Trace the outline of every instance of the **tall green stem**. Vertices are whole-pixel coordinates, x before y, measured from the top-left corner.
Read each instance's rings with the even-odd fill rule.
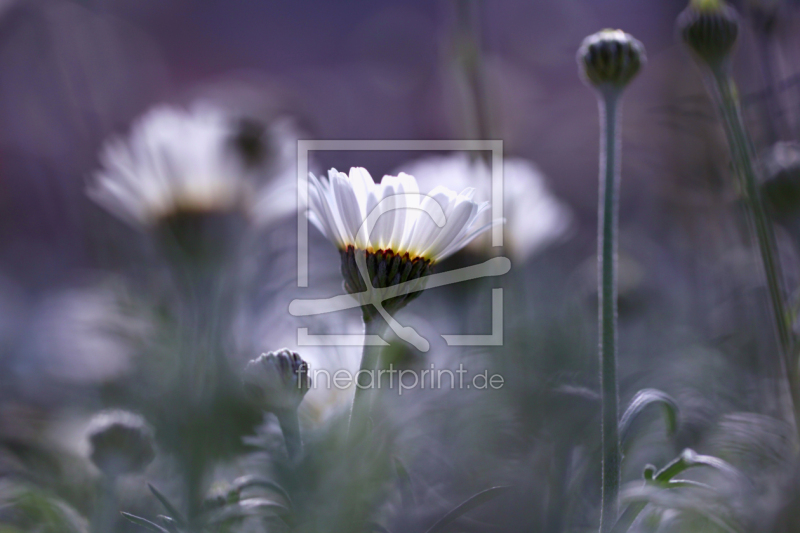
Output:
[[[186,517],[190,524],[195,524],[202,510],[203,498],[206,490],[207,476],[207,463],[204,451],[199,447],[188,451],[183,459],[184,478],[187,513]]]
[[[358,431],[366,428],[371,413],[372,390],[369,388],[376,384],[378,367],[380,359],[381,347],[367,344],[366,338],[371,335],[379,335],[385,331],[386,325],[381,318],[365,319],[365,342],[363,348],[360,369],[357,376],[355,392],[349,422],[349,441],[353,439]]]
[[[303,447],[298,415],[297,409],[287,409],[285,410],[280,410],[275,413],[281,427],[289,459],[293,463],[297,462],[302,455]]]
[[[781,369],[785,374],[791,398],[791,409],[796,429],[800,433],[800,414],[797,409],[800,404],[798,396],[798,374],[797,365],[794,359],[794,345],[782,286],[783,278],[775,250],[775,239],[772,226],[767,218],[760,196],[757,178],[753,163],[752,146],[744,125],[734,82],[725,69],[719,68],[712,71],[713,91],[723,119],[725,130],[734,164],[741,179],[741,187],[750,211],[753,226],[757,239],[767,285],[780,351]]]
[[[600,114],[603,125],[601,132],[599,191],[598,249],[599,263],[599,305],[601,389],[602,393],[602,424],[601,428],[602,462],[602,501],[600,527],[601,533],[611,532],[618,515],[618,497],[620,481],[620,446],[618,424],[618,396],[616,351],[617,329],[617,247],[619,172],[620,146],[617,129],[618,125],[620,98],[619,91],[610,90],[601,94],[599,101]]]
[[[469,125],[467,133],[472,138],[483,140],[492,139],[489,102],[486,92],[486,86],[482,60],[480,26],[480,10],[483,6],[479,2],[465,0],[454,3],[457,21],[455,45],[457,60],[467,83],[469,95],[465,112],[465,116]],[[486,152],[478,151],[475,155],[486,158]]]
[[[116,477],[103,475],[97,496],[97,502],[91,522],[91,533],[113,533],[116,520],[119,515],[119,506],[116,491]]]

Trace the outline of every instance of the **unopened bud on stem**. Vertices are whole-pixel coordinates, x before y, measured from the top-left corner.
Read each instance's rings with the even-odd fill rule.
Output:
[[[243,380],[246,389],[265,411],[274,412],[281,426],[289,458],[295,460],[302,454],[302,446],[297,409],[311,386],[308,365],[297,353],[284,349],[261,355],[247,364],[244,370]]]
[[[292,409],[297,409],[311,386],[308,364],[296,353],[284,348],[278,351],[262,354],[247,364],[244,370],[243,380],[246,388],[254,400],[258,401],[263,409],[269,411]]]
[[[692,51],[697,58],[712,69],[717,69],[725,65],[728,60],[737,40],[739,29],[739,18],[735,10],[720,0],[693,0],[690,4],[679,16],[677,20],[677,28],[682,40]]]
[[[586,83],[602,90],[613,90],[620,91],[637,75],[646,61],[646,55],[642,43],[623,31],[606,29],[587,37],[583,42],[578,52],[578,61],[581,73]]]
[[[112,478],[121,475],[139,472],[148,466],[155,456],[153,430],[141,416],[125,411],[115,410],[102,412],[93,418],[88,431],[88,436],[91,447],[91,460],[107,477]]]

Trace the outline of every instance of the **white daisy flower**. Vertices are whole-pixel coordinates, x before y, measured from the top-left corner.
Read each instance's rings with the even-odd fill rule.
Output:
[[[574,218],[571,209],[549,191],[544,174],[530,161],[518,158],[506,158],[503,162],[503,185],[505,228],[504,246],[508,253],[521,260],[527,259],[568,234]],[[437,183],[453,189],[471,186],[476,187],[476,200],[487,200],[491,198],[492,177],[490,168],[483,159],[471,159],[467,153],[459,152],[451,155],[427,157],[402,165],[405,169],[416,177],[421,186]],[[476,253],[484,253],[491,245],[488,238],[484,236],[469,243],[469,249]],[[487,223],[490,215],[487,211],[478,220],[479,225]]]
[[[351,247],[372,253],[387,251],[414,259],[420,258],[431,263],[439,262],[462,248],[478,235],[489,228],[491,224],[475,229],[473,224],[489,206],[488,201],[480,204],[473,201],[474,189],[469,187],[458,193],[443,187],[436,187],[428,194],[420,194],[416,179],[410,175],[401,172],[398,176],[385,176],[380,183],[375,183],[365,168],[351,168],[350,175],[331,169],[327,180],[317,178],[311,173],[310,208],[310,221],[343,251]],[[370,224],[364,221],[377,208],[379,212],[373,227],[368,231]],[[444,213],[443,225],[439,226],[431,213]],[[397,198],[395,202],[380,202],[391,197]]]
[[[224,212],[237,210],[246,200],[250,185],[246,180],[240,163],[226,141],[231,134],[231,126],[226,115],[218,109],[205,105],[197,105],[189,111],[166,106],[157,107],[145,114],[133,127],[128,139],[111,139],[103,148],[100,155],[101,168],[89,190],[90,197],[113,214],[133,225],[150,226],[177,212]]]
[[[473,200],[474,189],[468,187],[459,194],[444,187],[436,187],[427,194],[420,194],[416,179],[410,175],[401,173],[397,176],[385,176],[380,183],[375,183],[365,168],[352,168],[348,175],[331,168],[327,180],[310,175],[309,218],[318,229],[340,249],[346,291],[352,294],[364,292],[367,288],[358,270],[355,255],[358,251],[366,252],[366,263],[373,288],[384,288],[419,279],[430,273],[433,265],[461,249],[478,235],[490,227],[491,222],[475,229],[475,222],[489,207],[488,201],[480,204]],[[419,292],[413,292],[390,300],[392,309],[398,309]]]
[[[278,121],[266,127],[252,120],[238,119],[222,109],[206,103],[197,103],[187,110],[164,105],[152,109],[134,124],[128,138],[114,138],[107,142],[100,153],[101,170],[96,173],[87,193],[93,200],[124,221],[134,226],[151,227],[177,213],[240,213],[259,223],[273,221],[277,205],[269,199],[279,196],[281,200],[294,199],[294,189],[285,195],[286,182],[294,183],[294,168],[289,168],[295,151],[290,125],[284,121]],[[280,214],[285,214],[297,204],[292,201],[281,201]],[[265,173],[271,174],[270,183],[263,185]],[[270,213],[263,213],[268,206]]]

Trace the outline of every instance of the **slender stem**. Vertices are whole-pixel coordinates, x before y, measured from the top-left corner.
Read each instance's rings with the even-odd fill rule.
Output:
[[[301,457],[303,448],[299,423],[298,413],[296,409],[288,409],[279,411],[275,413],[278,419],[283,435],[287,450],[288,456],[291,462],[295,462]]]
[[[746,131],[740,110],[738,98],[733,80],[724,69],[716,69],[712,74],[714,93],[722,115],[726,134],[736,169],[741,179],[741,185],[751,216],[753,229],[756,235],[765,275],[780,352],[781,370],[785,374],[791,398],[791,408],[796,430],[800,432],[800,414],[797,409],[800,404],[798,400],[798,374],[797,365],[794,359],[794,340],[790,329],[789,318],[784,297],[783,278],[776,254],[775,239],[772,226],[767,218],[760,196],[757,178],[753,163],[752,145]]]
[[[470,95],[465,115],[471,119],[470,124],[472,131],[467,133],[481,140],[492,139],[489,103],[486,92],[486,86],[482,60],[480,26],[480,14],[481,4],[474,1],[460,1],[455,3],[457,21],[456,36],[457,59],[461,67],[467,83]],[[478,156],[487,158],[485,151],[479,151]]]
[[[610,90],[604,93],[599,100],[600,116],[604,123],[601,132],[601,141],[598,244],[599,268],[599,302],[600,356],[602,403],[601,443],[602,447],[602,485],[600,531],[604,533],[611,531],[618,517],[618,496],[620,481],[620,447],[618,425],[618,396],[616,351],[617,329],[617,246],[619,171],[620,147],[617,129],[620,110],[619,91]]]
[[[376,372],[379,364],[381,347],[369,345],[365,342],[363,348],[360,369],[357,375],[355,392],[350,416],[348,440],[352,441],[358,431],[365,428],[371,416],[371,403],[372,397],[370,389],[375,385],[377,378]],[[365,338],[370,335],[380,335],[385,329],[385,324],[380,317],[365,320]]]
[[[116,477],[103,475],[99,488],[97,497],[98,499],[91,522],[91,533],[113,533],[117,516],[119,516],[119,507],[116,492]]]
[[[600,517],[600,533],[610,532],[616,521],[619,508],[618,498],[620,478],[619,473],[620,456],[619,445],[619,417],[617,412],[617,244],[619,173],[619,163],[620,149],[617,128],[619,117],[620,91],[610,90],[602,93],[600,100],[600,117],[604,123],[600,138],[600,191],[598,221],[599,290],[598,291],[600,324],[600,387],[602,391],[602,439],[603,466],[602,507]]]
[[[184,488],[186,500],[186,505],[187,513],[186,517],[191,526],[195,524],[202,510],[203,498],[206,490],[207,474],[207,465],[206,458],[203,451],[200,447],[194,447],[189,450],[182,459]]]

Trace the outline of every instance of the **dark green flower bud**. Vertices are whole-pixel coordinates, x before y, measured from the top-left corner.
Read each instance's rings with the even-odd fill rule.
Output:
[[[121,475],[139,472],[145,469],[155,457],[153,430],[141,416],[125,411],[113,410],[99,413],[91,421],[88,432],[88,437],[91,447],[91,460],[105,475],[112,478]]]
[[[717,68],[727,61],[736,43],[739,30],[739,18],[735,10],[720,0],[693,0],[690,5],[678,16],[677,25],[681,38],[693,52],[697,58],[712,68]]]
[[[299,355],[284,348],[276,352],[271,352],[261,355],[247,364],[244,370],[243,377],[245,388],[264,410],[276,412],[296,410],[311,386],[308,364]]]
[[[622,89],[637,75],[646,61],[645,49],[641,42],[620,30],[605,29],[586,38],[583,42],[578,52],[578,60],[580,72],[587,83],[598,88]]]

